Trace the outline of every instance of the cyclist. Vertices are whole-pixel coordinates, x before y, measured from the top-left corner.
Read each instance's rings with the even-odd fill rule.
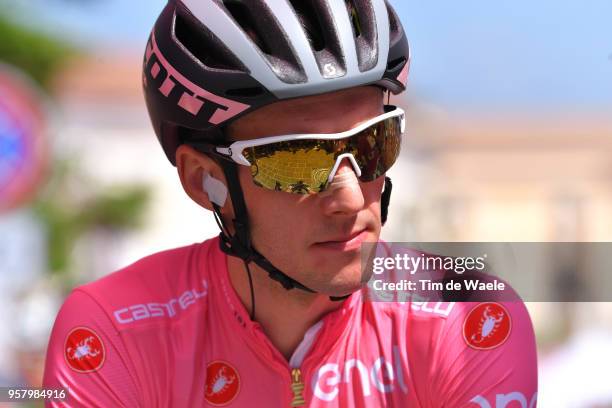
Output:
[[[102,279],[74,290],[60,311],[50,340],[44,380],[45,387],[69,387],[69,406],[117,406],[380,407],[536,406],[536,357],[532,325],[522,303],[371,302],[367,300],[365,283],[369,277],[361,269],[361,243],[377,242],[386,217],[392,183],[384,176],[397,158],[404,125],[402,109],[384,104],[386,94],[405,90],[410,57],[405,33],[393,8],[384,0],[170,0],[154,26],[144,56],[143,87],[153,127],[170,162],[176,165],[182,186],[193,201],[213,212],[221,230],[220,236],[199,244],[155,254]],[[483,331],[484,319],[494,325]]]

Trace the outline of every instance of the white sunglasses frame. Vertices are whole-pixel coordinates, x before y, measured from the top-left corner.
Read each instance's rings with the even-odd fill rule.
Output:
[[[340,133],[322,134],[297,134],[273,136],[249,140],[237,141],[226,147],[214,147],[217,153],[226,157],[241,165],[248,166],[252,164],[243,156],[243,151],[247,148],[280,142],[296,140],[308,140],[312,139],[323,140],[334,140],[348,138],[370,127],[387,119],[395,117],[400,117],[401,121],[401,135],[405,132],[405,111],[399,107],[392,105],[385,105],[384,108],[389,111],[373,118],[352,129]],[[358,178],[361,176],[361,171],[354,157],[351,153],[344,153],[339,155],[329,175],[328,182],[332,180],[343,159],[347,157],[352,164]]]

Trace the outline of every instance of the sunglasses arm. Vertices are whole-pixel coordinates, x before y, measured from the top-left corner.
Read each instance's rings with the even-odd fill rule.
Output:
[[[223,148],[213,144],[205,142],[194,142],[185,143],[192,147],[199,152],[219,158],[228,161],[235,163],[235,161],[231,155],[231,149],[224,147]],[[225,154],[225,151],[228,151],[228,154]]]

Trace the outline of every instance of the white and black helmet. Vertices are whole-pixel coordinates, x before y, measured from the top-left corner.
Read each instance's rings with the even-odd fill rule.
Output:
[[[407,38],[395,12],[386,0],[169,0],[152,30],[144,58],[143,82],[148,110],[156,133],[170,161],[174,164],[176,149],[181,142],[181,129],[192,131],[211,141],[223,141],[223,128],[242,115],[276,101],[318,94],[365,85],[378,85],[396,94],[405,89],[410,57]]]

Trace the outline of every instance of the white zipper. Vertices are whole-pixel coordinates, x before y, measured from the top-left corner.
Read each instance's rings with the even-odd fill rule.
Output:
[[[307,330],[302,340],[292,355],[289,362],[291,369],[290,373],[291,379],[291,389],[293,393],[293,398],[291,402],[291,407],[300,407],[304,405],[305,401],[303,395],[303,391],[305,387],[305,382],[303,381],[302,374],[300,367],[303,361],[305,356],[311,348],[316,337],[324,322],[321,320]]]
[[[307,330],[302,340],[298,346],[295,350],[290,359],[289,364],[291,368],[299,368],[301,365],[305,356],[311,348],[316,336],[323,325],[323,321],[321,320]]]

